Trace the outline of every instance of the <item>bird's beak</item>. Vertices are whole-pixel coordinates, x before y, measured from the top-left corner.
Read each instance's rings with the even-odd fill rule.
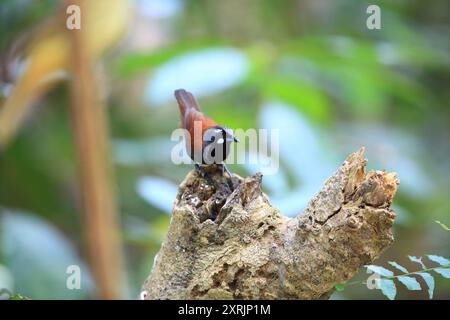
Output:
[[[234,142],[240,142],[240,140],[236,137],[234,136],[233,138]]]

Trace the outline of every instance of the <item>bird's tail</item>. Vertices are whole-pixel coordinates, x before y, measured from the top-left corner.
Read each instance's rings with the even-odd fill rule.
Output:
[[[189,92],[183,89],[177,89],[179,90],[175,90],[175,95],[180,111],[182,122],[183,122],[187,111],[192,108],[198,111],[200,111],[199,105],[193,95]]]

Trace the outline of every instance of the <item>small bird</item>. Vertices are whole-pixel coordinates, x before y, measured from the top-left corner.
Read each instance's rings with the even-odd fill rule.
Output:
[[[185,129],[190,133],[186,139],[186,150],[190,157],[195,163],[196,169],[203,175],[201,169],[203,165],[218,164],[222,164],[222,170],[226,170],[229,176],[233,177],[223,161],[229,156],[231,142],[240,142],[233,134],[231,129],[218,124],[217,122],[206,116],[200,110],[199,105],[193,95],[189,92],[183,89],[179,89],[175,91],[175,96],[180,110],[181,120],[181,128]]]

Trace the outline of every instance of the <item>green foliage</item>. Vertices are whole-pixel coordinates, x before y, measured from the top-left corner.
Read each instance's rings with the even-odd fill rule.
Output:
[[[428,295],[431,300],[433,297],[435,286],[435,280],[431,273],[434,272],[441,275],[445,278],[450,278],[450,261],[442,256],[434,255],[427,255],[428,259],[431,261],[439,264],[439,266],[429,267],[425,266],[421,257],[408,256],[409,260],[420,265],[422,269],[415,271],[411,271],[394,261],[387,262],[396,269],[403,273],[395,275],[394,272],[381,266],[373,265],[365,265],[366,269],[375,275],[375,278],[370,277],[371,279],[362,282],[358,281],[345,284],[339,284],[335,285],[335,290],[339,291],[343,291],[346,287],[357,284],[363,284],[369,286],[369,280],[375,280],[375,287],[380,290],[389,300],[394,300],[397,294],[396,280],[397,281],[403,284],[407,290],[414,291],[418,291],[422,290],[421,284],[417,281],[416,276],[422,278],[428,287]]]
[[[18,293],[13,295],[7,300],[30,300],[30,298],[23,296],[20,294]]]
[[[450,265],[450,261],[447,259],[440,256],[434,255],[427,255],[428,259],[429,259],[441,265],[442,266],[448,266]]]
[[[382,278],[381,280],[380,278],[378,285],[383,294],[391,300],[395,299],[395,298],[397,291],[394,281],[390,279],[386,279]]]
[[[398,216],[395,226],[402,236],[396,243],[396,252],[408,253],[411,238],[430,245],[429,252],[438,252],[443,245],[426,223],[431,215],[443,229],[449,231],[447,219],[449,211],[447,170],[450,157],[448,145],[450,109],[448,105],[450,64],[447,36],[441,25],[447,21],[448,1],[438,0],[429,6],[418,0],[406,3],[381,0],[383,30],[372,32],[365,29],[365,3],[348,0],[330,1],[320,10],[299,1],[263,1],[257,5],[247,1],[208,1],[186,0],[176,14],[168,18],[149,18],[137,7],[146,1],[132,1],[137,13],[124,44],[103,58],[99,65],[104,67],[99,77],[109,95],[107,101],[112,139],[129,145],[112,143],[119,202],[130,292],[133,297],[148,274],[151,262],[167,229],[170,215],[138,194],[137,184],[143,176],[155,176],[177,185],[192,167],[170,164],[170,134],[180,121],[174,100],[157,108],[145,102],[145,89],[158,70],[192,52],[226,46],[241,51],[248,59],[249,69],[242,81],[213,94],[199,95],[200,103],[208,115],[233,128],[261,128],[261,116],[268,101],[284,102],[290,111],[288,120],[302,119],[292,127],[309,126],[314,134],[313,138],[287,133],[298,145],[280,156],[280,174],[264,177],[264,188],[275,180],[274,191],[286,186],[281,194],[291,194],[291,200],[268,194],[278,208],[292,206],[291,212],[300,212],[303,205],[298,198],[309,199],[346,154],[366,144],[370,166],[398,172],[402,183],[394,203]],[[29,236],[23,238],[9,230],[0,231],[0,263],[9,269],[20,292],[35,298],[50,298],[64,287],[60,275],[45,264],[66,266],[65,258],[75,250],[84,262],[87,255],[81,211],[76,155],[74,151],[67,85],[62,84],[40,99],[20,130],[13,144],[0,154],[0,206],[28,212],[63,234],[65,241],[35,241]],[[56,0],[4,0],[1,5],[0,20],[2,35],[0,42],[0,100],[7,93],[23,66],[18,62],[35,29],[56,10]],[[434,276],[448,276],[447,265],[409,275],[404,266],[390,264],[404,278],[384,279],[384,291],[392,297],[395,285],[417,287],[409,278],[424,279],[430,296],[448,296],[450,286],[441,286],[434,292]],[[38,228],[34,222],[32,229],[40,233],[42,239],[53,239],[48,228]],[[48,249],[53,242],[66,244],[59,255]],[[247,167],[238,165],[231,170],[243,175],[250,173]],[[346,298],[359,298],[358,292],[345,289]],[[17,242],[21,249],[7,250],[4,244]],[[422,270],[426,269],[420,257],[410,257]],[[344,290],[349,284],[337,284],[336,291]],[[292,165],[287,159],[293,154],[297,155]],[[190,80],[191,76],[179,73],[179,77]],[[213,75],[218,70],[207,70],[206,74]],[[410,187],[420,186],[419,192]]]
[[[396,293],[396,289],[395,280],[397,280],[405,286],[409,290],[414,291],[418,291],[422,290],[420,284],[414,276],[418,275],[424,280],[428,287],[429,298],[432,299],[435,286],[435,282],[433,277],[429,272],[433,271],[441,275],[446,278],[450,278],[450,261],[443,257],[435,255],[427,255],[428,259],[440,265],[439,267],[426,267],[421,258],[418,258],[414,256],[408,256],[411,261],[419,264],[422,268],[421,270],[413,271],[409,271],[404,267],[395,262],[390,261],[389,264],[404,273],[402,274],[396,275],[391,271],[380,266],[372,265],[367,265],[366,268],[380,276],[380,278],[376,280],[379,288],[385,296],[392,300],[395,299]]]
[[[335,287],[336,290],[339,291],[343,291],[345,289],[345,285],[343,284],[336,284]]]
[[[441,226],[444,230],[449,231],[450,231],[450,228],[448,226],[441,222],[436,220],[435,222]]]
[[[213,48],[221,43],[217,41],[207,41],[199,43],[176,43],[176,44],[155,50],[149,53],[136,53],[134,52],[123,55],[116,63],[116,71],[119,76],[126,77],[136,76],[139,73],[145,72],[159,66],[184,53],[195,50],[209,48]]]
[[[446,278],[450,278],[450,268],[437,268],[433,270],[438,273],[444,277]]]
[[[22,295],[18,293],[12,294],[8,289],[4,288],[0,288],[0,300],[4,299],[11,300],[30,300],[30,298],[23,296]]]
[[[366,268],[371,271],[385,277],[393,277],[394,273],[391,271],[383,267],[374,265],[367,265]]]
[[[434,298],[433,297],[433,296],[435,285],[434,277],[430,274],[425,272],[417,272],[417,274],[421,276],[427,285],[428,287],[428,294],[430,299]]]
[[[420,264],[422,268],[426,268],[422,261],[422,258],[421,257],[411,256],[408,255],[409,260],[416,263]]]
[[[397,263],[393,261],[389,261],[388,263],[392,266],[396,268],[402,272],[404,273],[408,273],[408,270],[402,266]]]
[[[417,281],[414,277],[406,276],[398,276],[398,280],[406,286],[408,290],[421,290],[420,284]]]
[[[265,89],[265,95],[269,98],[274,98],[291,104],[297,107],[301,112],[305,114],[313,120],[319,123],[327,123],[331,118],[331,109],[327,99],[321,89],[316,86],[307,83],[303,81],[295,80],[281,77],[277,78],[276,77],[266,82],[268,83]]]

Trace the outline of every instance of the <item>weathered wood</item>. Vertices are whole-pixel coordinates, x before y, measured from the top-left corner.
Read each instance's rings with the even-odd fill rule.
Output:
[[[365,172],[366,161],[362,149],[348,157],[342,165],[325,183],[321,191],[311,200],[303,213],[295,218],[287,218],[271,205],[268,198],[261,190],[262,175],[258,174],[244,179],[235,175],[232,179],[222,175],[220,168],[214,168],[203,178],[194,171],[190,172],[179,188],[168,233],[157,256],[151,273],[142,288],[146,299],[314,299],[330,297],[336,283],[344,283],[356,274],[361,266],[373,262],[394,241],[391,229],[395,216],[390,206],[399,184],[396,174],[379,171]]]

